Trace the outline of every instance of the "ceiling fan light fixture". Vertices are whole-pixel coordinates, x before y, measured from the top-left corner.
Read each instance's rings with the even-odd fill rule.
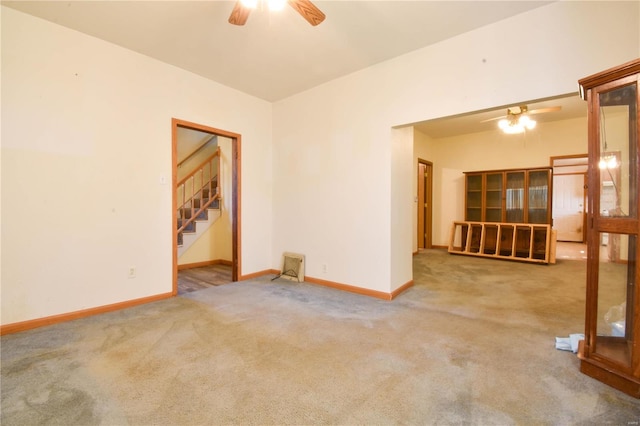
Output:
[[[240,0],[240,3],[245,7],[253,9],[256,9],[258,4],[258,0]]]
[[[268,0],[268,7],[270,11],[279,11],[283,9],[287,2],[287,0]]]
[[[534,129],[537,123],[526,115],[521,115],[519,118],[515,115],[511,115],[507,118],[501,119],[498,123],[499,128],[506,134],[515,134],[522,133],[526,130]]]
[[[613,169],[617,168],[619,164],[615,155],[606,155],[602,157],[601,158],[598,165],[600,170],[601,169]]]
[[[503,132],[507,134],[516,134],[523,133],[525,129],[523,126],[517,124],[513,125],[510,124],[502,128]]]
[[[324,13],[313,4],[311,0],[237,0],[229,17],[228,22],[233,25],[241,26],[245,25],[250,14],[253,10],[258,8],[262,10],[268,9],[272,11],[282,10],[287,3],[312,26],[316,26],[323,22],[326,17]]]
[[[533,120],[529,117],[527,115],[523,115],[518,119],[518,124],[522,126],[528,130],[535,128],[536,124],[537,124],[535,120]]]

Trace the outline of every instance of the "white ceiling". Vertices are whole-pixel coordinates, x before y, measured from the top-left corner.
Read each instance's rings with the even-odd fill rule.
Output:
[[[445,138],[465,134],[496,130],[498,121],[496,118],[506,116],[508,108],[514,105],[506,105],[484,111],[478,111],[467,114],[431,120],[413,124],[419,131],[433,138]],[[541,123],[578,118],[587,116],[587,103],[578,96],[576,82],[576,93],[569,96],[523,102],[527,106],[529,111],[533,111],[550,107],[560,106],[561,110],[537,114],[531,116],[536,122]]]
[[[236,1],[203,0],[195,1],[110,1],[78,0],[18,1],[0,0],[4,5],[96,37],[176,66],[251,95],[270,101],[276,101],[372,65],[549,3],[551,1],[457,1],[414,1],[313,0],[326,15],[326,20],[315,28],[289,7],[280,12],[270,12],[265,9],[252,11],[245,26],[235,26],[226,22]],[[455,133],[489,130],[493,123],[478,124],[482,118],[456,117],[456,126],[449,121],[432,121],[420,126],[422,131],[434,137],[450,136]],[[543,115],[559,117],[556,113]]]
[[[315,27],[310,25],[290,7],[276,13],[265,9],[252,11],[245,26],[235,26],[226,22],[236,1],[78,1],[74,0],[14,1],[2,0],[2,4],[119,45],[195,73],[228,86],[269,101],[276,101],[336,78],[417,49],[549,3],[549,1],[334,1],[313,0],[326,15],[326,21]]]

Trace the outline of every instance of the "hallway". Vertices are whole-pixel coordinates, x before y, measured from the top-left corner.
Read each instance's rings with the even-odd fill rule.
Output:
[[[571,242],[556,242],[556,259],[578,260],[582,260],[586,261],[587,257],[587,248],[586,244]]]
[[[217,264],[196,268],[178,270],[178,293],[179,295],[220,285],[227,284],[232,282],[232,269],[231,265]]]

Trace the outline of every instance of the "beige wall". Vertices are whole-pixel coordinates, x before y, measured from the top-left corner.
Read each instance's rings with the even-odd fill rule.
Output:
[[[550,157],[555,156],[579,154],[587,154],[587,118],[580,118],[539,124],[535,129],[525,134],[507,135],[496,130],[447,138],[432,139],[418,131],[415,131],[414,156],[434,162],[433,238],[433,245],[447,246],[452,220],[464,220],[464,171],[471,171],[516,168],[526,168],[550,165]],[[417,250],[417,239],[414,237],[414,250]],[[417,230],[417,216],[414,222]]]
[[[283,250],[306,254],[306,275],[387,293],[410,281],[414,210],[413,131],[395,128],[421,121],[574,92],[577,79],[640,56],[638,2],[556,2],[379,64],[271,104],[114,45],[1,6],[2,68],[2,242],[2,325],[110,304],[171,291],[171,187],[160,182],[171,176],[171,117],[242,134],[241,274],[278,268]],[[446,186],[459,186],[461,172],[477,164],[456,163],[461,147],[455,142],[448,147],[433,144],[434,163]],[[439,221],[447,222],[457,214],[442,210]],[[521,49],[522,38],[507,35],[528,33],[526,49]],[[567,153],[563,147],[554,147],[544,156]],[[135,280],[126,278],[130,266],[138,268]],[[461,206],[441,203],[455,213]],[[487,167],[502,164],[490,156]],[[502,144],[506,152],[518,149]]]
[[[413,132],[403,131],[402,126],[427,120],[576,92],[578,79],[637,57],[640,49],[638,34],[638,4],[634,2],[554,2],[531,11],[438,43],[327,83],[274,104],[274,247],[272,251],[274,266],[282,252],[289,250],[306,254],[306,273],[310,276],[385,292],[394,291],[412,278],[411,258],[414,248],[415,180],[413,149],[405,149],[414,143]],[[514,166],[547,164],[549,155],[568,153],[567,146],[552,146],[542,155],[536,147],[536,157],[523,156],[521,151],[533,145],[492,140],[505,156],[486,156],[486,149],[478,148],[475,154],[483,161],[459,160],[469,146],[454,141],[450,144],[434,143],[432,160],[443,184],[441,197],[462,193],[460,176],[464,170],[501,166],[508,154],[516,159]],[[434,234],[434,243],[445,243],[447,234],[442,225],[460,214],[462,201],[441,203]],[[526,48],[522,49],[522,39],[509,34],[536,34],[526,39]],[[540,128],[541,142],[549,140]],[[407,229],[397,230],[402,223]]]
[[[1,26],[2,82],[2,194],[2,218],[1,323],[8,324],[172,292],[172,171],[171,118],[176,118],[242,134],[242,261],[241,275],[271,268],[271,163],[271,119],[271,104],[156,60],[2,6]],[[136,267],[136,278],[128,278],[129,267]]]

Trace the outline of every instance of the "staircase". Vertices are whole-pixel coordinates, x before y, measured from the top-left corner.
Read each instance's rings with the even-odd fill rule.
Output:
[[[214,154],[209,157],[185,177],[178,182],[176,190],[177,198],[177,241],[179,256],[220,216],[220,181],[219,177],[220,161],[220,149],[218,148]]]

